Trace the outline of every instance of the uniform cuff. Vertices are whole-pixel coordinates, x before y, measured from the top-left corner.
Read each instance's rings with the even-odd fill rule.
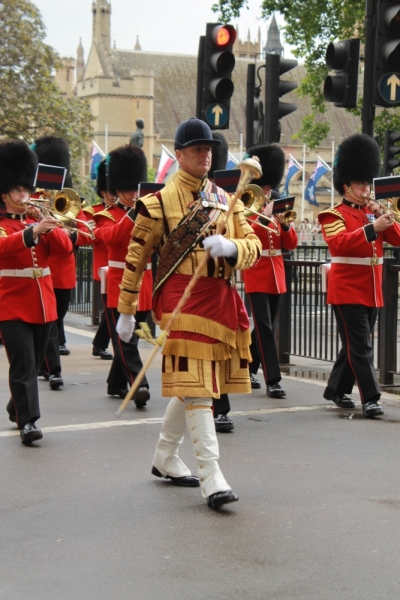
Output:
[[[366,239],[368,242],[372,242],[376,240],[378,237],[378,233],[376,232],[374,227],[372,223],[365,226],[364,227],[364,231]]]
[[[33,226],[28,226],[23,232],[23,238],[24,244],[27,248],[31,248],[35,246],[39,241],[40,237],[39,235],[35,237],[34,238],[33,230]]]

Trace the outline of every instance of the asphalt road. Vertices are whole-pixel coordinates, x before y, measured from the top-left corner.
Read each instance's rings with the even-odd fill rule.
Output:
[[[159,355],[150,370],[151,399],[146,410],[138,410],[131,402],[119,421],[114,414],[121,400],[107,397],[105,380],[110,363],[91,357],[90,327],[80,333],[67,332],[71,355],[63,359],[64,390],[52,393],[45,381],[40,380],[43,440],[32,447],[23,446],[4,409],[9,396],[5,350],[0,350],[0,390],[3,408],[0,412],[0,600],[92,600],[276,600],[397,600],[400,596],[400,494],[399,489],[400,403],[395,396],[383,395],[384,418],[375,421],[360,419],[360,407],[351,413],[336,408],[322,399],[323,383],[286,377],[287,400],[267,399],[263,389],[248,396],[231,397],[235,432],[219,435],[222,471],[238,495],[240,501],[216,512],[208,508],[197,488],[180,489],[150,474],[153,453],[167,399],[161,398]],[[185,439],[180,454],[191,468],[196,469],[189,442]],[[149,354],[150,346],[140,341],[143,359]]]

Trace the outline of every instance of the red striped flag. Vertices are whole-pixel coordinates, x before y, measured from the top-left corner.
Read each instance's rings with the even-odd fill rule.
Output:
[[[400,197],[400,176],[387,177],[375,178],[373,182],[375,194],[375,199],[377,200],[395,197]]]
[[[49,165],[45,165],[40,163],[38,165],[34,183],[34,187],[39,188],[53,190],[60,190],[63,188],[66,175],[67,169],[63,167]]]

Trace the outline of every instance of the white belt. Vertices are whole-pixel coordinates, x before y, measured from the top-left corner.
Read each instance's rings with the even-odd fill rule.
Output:
[[[35,279],[44,277],[50,275],[51,272],[49,267],[44,268],[35,268],[13,269],[8,269],[0,270],[0,277],[9,277],[30,278]]]
[[[261,251],[261,256],[278,256],[282,255],[282,251],[279,249],[266,249]]]
[[[108,260],[108,266],[111,267],[123,269],[125,269],[126,265],[126,263],[124,262],[114,261],[110,260],[109,262]],[[146,270],[150,270],[152,268],[152,264],[150,263],[146,265]]]
[[[375,266],[383,264],[383,257],[368,257],[364,258],[348,257],[332,257],[331,260],[332,264],[334,263],[345,264],[358,265]]]

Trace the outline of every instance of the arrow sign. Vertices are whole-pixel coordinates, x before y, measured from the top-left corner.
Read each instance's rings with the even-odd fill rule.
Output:
[[[207,106],[205,113],[206,119],[210,126],[215,128],[222,127],[227,123],[229,115],[227,108],[224,105],[216,103],[217,104],[211,104]]]
[[[393,106],[400,105],[400,74],[395,72],[385,74],[379,79],[378,86],[378,90],[380,95],[383,99],[385,101]]]

